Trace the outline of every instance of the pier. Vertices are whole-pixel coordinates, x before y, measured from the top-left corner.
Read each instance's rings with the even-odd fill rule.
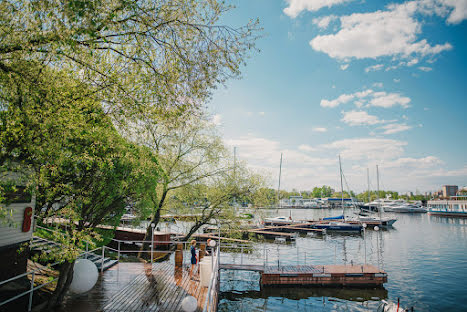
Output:
[[[219,269],[230,270],[236,270],[255,271],[260,273],[260,282],[262,286],[289,285],[287,286],[298,285],[333,286],[368,287],[366,286],[376,287],[381,286],[388,281],[386,272],[371,265],[302,265],[268,266],[241,264],[221,264]]]

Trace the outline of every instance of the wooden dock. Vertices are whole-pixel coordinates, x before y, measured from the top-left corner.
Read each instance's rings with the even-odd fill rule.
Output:
[[[181,303],[184,298],[191,295],[197,299],[198,303],[197,311],[202,311],[208,291],[208,287],[202,287],[199,281],[190,278],[188,268],[175,268],[174,264],[170,260],[162,263],[154,263],[151,271],[151,266],[147,267],[144,273],[140,273],[131,281],[110,297],[104,305],[101,311],[109,312],[124,311],[181,311]],[[215,306],[210,310],[215,311]]]
[[[371,265],[317,265],[274,266],[249,265],[241,264],[221,264],[220,268],[228,270],[243,270],[260,272],[261,276],[261,285],[268,286],[286,285],[291,286],[296,285],[334,286],[368,287],[366,286],[376,287],[381,286],[387,282],[387,273]]]
[[[278,232],[268,230],[260,229],[252,229],[247,231],[251,233],[259,234],[267,238],[283,237],[284,238],[287,240],[291,240],[296,236],[292,233]]]

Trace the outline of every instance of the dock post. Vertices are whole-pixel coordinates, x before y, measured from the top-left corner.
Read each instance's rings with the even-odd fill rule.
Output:
[[[280,258],[279,246],[277,246],[277,261],[278,271],[280,267],[280,262],[279,258]]]
[[[199,261],[200,261],[204,258],[206,251],[206,245],[205,243],[201,243],[200,245],[199,256]]]
[[[178,267],[183,267],[183,245],[182,243],[178,243],[177,245],[177,249],[175,252],[175,266]]]
[[[297,267],[299,264],[299,249],[297,245]]]
[[[88,245],[88,241],[86,241],[86,249],[85,258],[86,260],[88,256],[88,252],[89,248]]]
[[[122,242],[118,241],[118,255],[117,259],[119,262],[120,254],[120,243]]]
[[[29,296],[28,308],[28,312],[31,311],[32,307],[33,299],[34,283],[35,279],[35,272],[33,271],[32,273],[31,284]]]
[[[241,264],[243,264],[243,245],[241,248]]]
[[[151,265],[153,262],[153,258],[154,242],[154,230],[155,224],[153,223],[151,223],[152,230],[151,233],[152,234],[151,237],[151,255],[150,259],[151,261]]]
[[[103,273],[104,262],[105,252],[105,246],[102,246],[102,250],[101,265],[101,273]]]

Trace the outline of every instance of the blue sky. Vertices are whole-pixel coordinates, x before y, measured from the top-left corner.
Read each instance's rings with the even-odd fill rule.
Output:
[[[237,7],[225,16],[223,22],[233,25],[242,25],[258,16],[265,35],[256,45],[261,51],[252,55],[243,69],[242,79],[230,81],[215,92],[209,107],[228,145],[237,147],[238,156],[248,162],[251,167],[270,177],[271,186],[276,187],[280,154],[283,153],[283,171],[281,183],[285,189],[306,190],[323,183],[337,188],[339,182],[338,155],[342,157],[344,173],[350,188],[359,191],[366,189],[366,167],[370,168],[371,187],[376,188],[375,165],[380,165],[381,188],[405,192],[418,190],[422,192],[439,189],[444,184],[467,185],[467,146],[466,142],[467,92],[466,74],[467,38],[467,0],[383,1],[335,0],[238,0],[230,2]]]

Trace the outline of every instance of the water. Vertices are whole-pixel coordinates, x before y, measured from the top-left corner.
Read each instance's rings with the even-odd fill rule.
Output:
[[[223,271],[221,275],[221,292],[218,311],[376,311],[380,299],[385,299],[395,302],[400,298],[401,306],[408,308],[413,306],[415,311],[467,311],[464,301],[467,276],[467,220],[430,216],[426,214],[389,214],[385,216],[397,217],[397,221],[393,228],[377,232],[370,229],[366,231],[365,240],[362,235],[329,234],[325,236],[302,236],[292,244],[256,243],[251,254],[224,253],[221,261],[263,264],[265,248],[269,265],[286,264],[337,264],[364,263],[366,241],[367,263],[379,266],[388,273],[388,280],[383,289],[342,289],[301,287],[289,288],[270,288],[260,289],[258,272]],[[320,217],[341,214],[338,210],[295,209],[263,212],[272,216],[283,215],[288,217],[291,212],[293,219],[316,219]]]

